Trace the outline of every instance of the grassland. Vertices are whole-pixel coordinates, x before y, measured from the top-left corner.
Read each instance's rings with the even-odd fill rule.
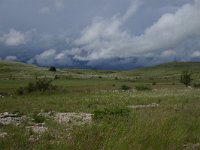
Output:
[[[39,141],[31,142],[27,139],[34,133],[26,132],[27,121],[19,126],[9,125],[0,125],[0,133],[5,132],[9,135],[0,139],[0,149],[42,149],[54,149],[58,150],[73,149],[89,150],[102,149],[124,150],[128,149],[132,150],[166,150],[199,149],[200,137],[200,90],[197,88],[189,88],[178,82],[182,71],[188,70],[192,73],[193,83],[200,82],[200,63],[171,63],[142,69],[127,71],[109,71],[66,69],[58,70],[55,72],[48,71],[48,68],[44,68],[13,62],[0,61],[0,93],[5,96],[0,98],[0,113],[7,112],[17,112],[30,117],[42,111],[46,112],[50,111],[63,112],[82,112],[94,114],[92,123],[81,126],[73,126],[73,130],[67,131],[65,125],[50,119],[45,119],[45,124],[48,128],[48,132],[42,134]],[[52,84],[58,88],[44,92],[34,92],[21,95],[16,94],[16,90],[20,87],[26,87],[28,83],[45,77],[53,80]],[[148,105],[153,103],[158,104],[160,107],[131,109],[126,106]],[[143,85],[151,88],[151,90],[137,91],[134,87]],[[121,90],[122,85],[130,86],[131,90]]]

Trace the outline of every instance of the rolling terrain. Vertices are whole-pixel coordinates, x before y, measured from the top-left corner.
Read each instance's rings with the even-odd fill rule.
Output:
[[[15,62],[0,61],[0,149],[64,149],[123,149],[138,149],[142,150],[151,149],[155,150],[200,149],[200,89],[193,87],[193,83],[200,83],[200,63],[184,62],[180,62],[169,63],[151,67],[133,70],[125,71],[89,70],[71,69],[59,69],[55,72],[50,71],[46,68]],[[192,85],[188,88],[180,82],[180,76],[184,70],[188,70],[192,76]],[[44,89],[40,90],[40,86],[33,86],[38,84],[45,83],[46,79],[52,85]]]

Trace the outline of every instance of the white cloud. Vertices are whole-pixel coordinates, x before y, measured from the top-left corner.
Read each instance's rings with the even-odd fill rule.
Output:
[[[42,53],[41,54],[36,56],[35,59],[38,64],[46,66],[50,65],[54,65],[55,61],[54,60],[55,54],[56,56],[56,51],[53,49],[49,49],[51,50],[48,50]]]
[[[162,49],[166,49],[171,47],[175,47],[182,41],[183,41],[189,37],[199,35],[200,33],[200,22],[199,18],[200,14],[200,2],[196,2],[192,4],[187,4],[177,10],[175,14],[165,14],[154,24],[145,31],[144,34],[134,39],[134,44],[136,44],[136,47],[138,51],[142,52],[155,50]]]
[[[47,50],[40,54],[35,56],[35,57],[29,60],[28,63],[34,63],[44,66],[52,66],[56,65],[63,66],[71,66],[73,62],[72,58],[71,56],[75,54],[73,53],[78,53],[79,49],[74,49],[70,51],[71,50],[65,50],[60,52],[56,52],[56,50],[52,49],[48,50]]]
[[[200,57],[200,51],[194,51],[191,56],[192,57]]]
[[[5,45],[10,46],[16,46],[24,44],[26,44],[27,40],[28,42],[28,37],[23,33],[19,31],[17,31],[14,29],[10,29],[9,33],[3,35],[0,39],[0,41],[2,41]]]
[[[161,57],[168,57],[175,56],[176,55],[176,51],[172,50],[168,50],[166,51],[165,51],[161,53]]]
[[[50,8],[48,7],[45,7],[41,8],[39,12],[42,14],[48,14],[50,12]]]
[[[87,27],[82,31],[81,36],[81,37],[74,42],[78,45],[82,45],[84,50],[86,50],[88,55],[83,57],[84,56],[75,56],[76,58],[84,60],[90,59],[107,58],[112,57],[116,50],[116,48],[120,48],[123,45],[128,43],[126,42],[130,42],[131,38],[129,34],[125,31],[121,31],[121,27],[127,20],[128,19],[135,14],[138,9],[140,5],[139,1],[137,0],[133,0],[129,8],[124,15],[121,16],[117,15],[113,16],[111,19],[101,18],[103,17],[98,17],[93,20],[92,24]]]
[[[164,50],[173,49],[185,40],[194,36],[200,36],[200,18],[199,20],[200,12],[200,0],[196,0],[192,3],[189,3],[184,5],[175,11],[175,13],[167,13],[161,16],[153,25],[146,29],[142,35],[136,36],[131,36],[127,31],[123,31],[121,27],[123,26],[127,19],[129,19],[136,11],[140,5],[139,1],[134,1],[130,7],[125,14],[120,17],[117,14],[110,19],[102,18],[97,18],[87,27],[81,32],[81,37],[77,39],[75,43],[82,46],[82,51],[81,55],[76,54],[75,58],[82,60],[91,60],[108,58],[117,57],[123,57],[142,56],[148,53],[155,53],[160,52]],[[163,55],[172,55],[172,52],[164,52]]]
[[[135,14],[136,13],[138,9],[141,4],[141,0],[133,0],[130,5],[131,6],[127,9],[126,13],[122,16],[122,22],[124,22],[129,19],[129,18],[133,16],[133,14]]]
[[[55,2],[55,6],[58,8],[64,8],[64,0],[54,0]]]
[[[18,61],[18,58],[15,56],[8,56],[4,59],[6,60],[11,61]]]

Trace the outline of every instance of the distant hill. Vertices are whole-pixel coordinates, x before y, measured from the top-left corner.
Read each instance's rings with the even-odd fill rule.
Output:
[[[99,70],[81,69],[57,69],[57,71],[55,72],[48,71],[49,69],[50,68],[40,67],[36,66],[19,62],[9,61],[0,60],[0,78],[11,78],[15,77],[16,78],[32,78],[36,76],[40,76],[55,77],[55,75],[63,76],[68,77],[66,76],[79,77],[83,77],[87,75],[88,75],[88,77],[92,76],[96,76],[97,77],[112,74],[116,73],[116,71],[103,70]]]
[[[118,73],[118,75],[126,76],[131,77],[153,77],[157,78],[164,77],[175,77],[179,76],[182,72],[187,70],[193,74],[193,76],[200,76],[200,63],[198,62],[174,62],[170,63],[167,63],[150,67],[147,67],[140,69],[125,71]]]
[[[25,77],[35,74],[42,74],[40,73],[44,72],[44,68],[42,68],[35,66],[27,64],[21,63],[22,62],[7,61],[1,60],[0,63],[0,75],[1,79],[3,77],[11,78],[16,76],[21,77],[27,76]]]
[[[70,76],[82,77],[87,75],[90,76],[106,76],[119,77],[140,78],[178,78],[183,71],[187,70],[192,73],[195,78],[200,78],[200,63],[196,62],[175,62],[158,65],[150,67],[146,67],[141,69],[130,70],[126,71],[111,71],[95,70],[83,69],[85,70],[79,69],[65,69],[59,70],[56,72],[57,73],[48,71],[48,68],[39,67],[32,65],[22,63],[18,62],[2,61],[1,59],[0,64],[0,76],[1,78],[16,77],[21,78],[26,77],[26,78],[30,76],[31,77],[38,75],[39,76],[55,76],[55,74],[67,76],[72,75]]]

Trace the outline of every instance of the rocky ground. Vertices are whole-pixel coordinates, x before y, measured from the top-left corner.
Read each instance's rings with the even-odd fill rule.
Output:
[[[34,142],[40,139],[41,135],[48,131],[48,128],[44,122],[42,123],[38,123],[34,122],[34,118],[33,118],[29,116],[21,115],[19,113],[15,113],[3,112],[5,113],[0,113],[0,125],[4,126],[9,125],[13,125],[17,127],[24,123],[26,124],[25,130],[26,128],[27,132],[32,132],[34,133],[30,136],[29,141]],[[38,114],[37,115],[37,116],[41,116],[45,118],[46,119],[51,119],[60,124],[62,124],[66,126],[66,130],[73,129],[74,126],[79,126],[87,124],[90,124],[92,121],[92,114],[86,113],[65,112],[57,112],[51,111],[49,112],[42,112]],[[5,138],[10,135],[9,134],[5,132],[1,132],[0,130],[0,138]]]

